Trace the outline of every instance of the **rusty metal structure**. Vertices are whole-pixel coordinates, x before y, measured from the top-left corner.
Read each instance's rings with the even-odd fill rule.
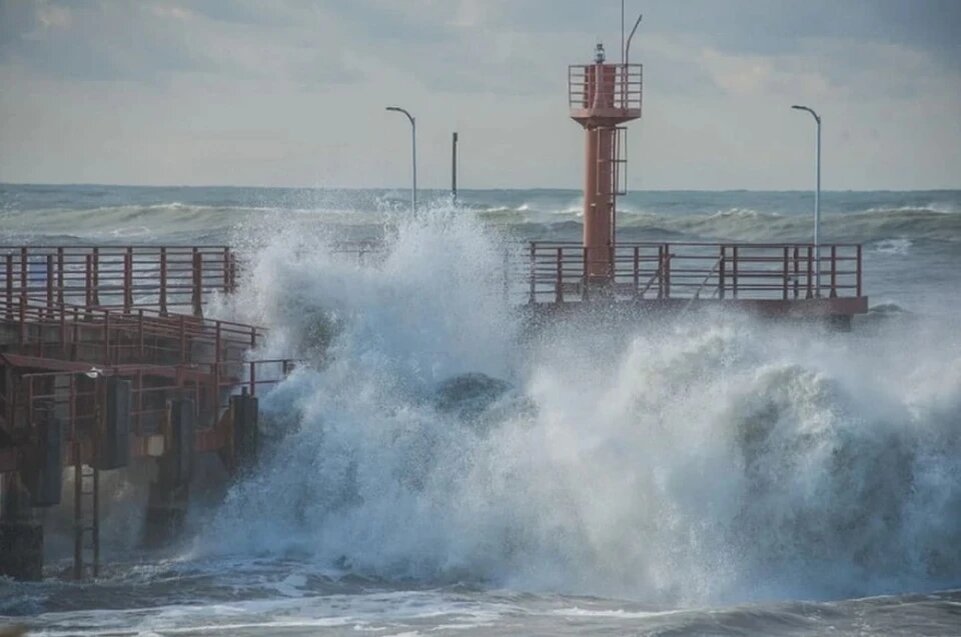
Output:
[[[593,65],[570,65],[568,72],[568,86],[570,117],[585,129],[585,167],[583,217],[583,243],[588,284],[606,285],[611,279],[612,250],[616,244],[616,220],[617,198],[626,194],[627,143],[625,123],[641,117],[642,92],[642,66],[638,64],[606,64],[603,46],[598,43]]]
[[[602,43],[597,44],[593,63],[568,67],[568,100],[571,118],[586,130],[582,243],[533,241],[529,245],[529,302],[534,308],[554,310],[586,301],[628,302],[645,309],[673,309],[723,302],[769,316],[823,317],[848,326],[853,315],[867,313],[868,301],[862,290],[862,251],[860,245],[821,244],[816,231],[813,243],[756,244],[746,243],[693,243],[619,242],[617,238],[617,199],[627,193],[627,123],[642,116],[643,65],[628,63],[630,44],[640,22],[640,16],[625,44],[623,37],[623,3],[621,63],[608,63]]]
[[[94,246],[90,247],[0,246],[0,574],[35,580],[42,574],[43,526],[36,521],[35,510],[60,505],[71,478],[74,527],[74,577],[97,576],[100,559],[101,472],[149,464],[156,477],[150,485],[145,542],[165,541],[182,521],[195,456],[216,454],[229,473],[250,465],[257,452],[257,389],[280,381],[294,367],[294,360],[251,360],[250,353],[264,340],[263,328],[203,317],[204,304],[215,295],[231,294],[236,288],[237,265],[232,249],[225,247]]]

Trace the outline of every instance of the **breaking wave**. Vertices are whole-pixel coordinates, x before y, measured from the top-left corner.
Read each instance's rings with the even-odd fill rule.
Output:
[[[291,231],[272,238],[252,262],[244,290],[227,312],[272,328],[264,356],[299,354],[307,362],[262,400],[265,433],[285,432],[275,438],[258,472],[234,486],[215,519],[197,540],[195,553],[288,556],[374,578],[432,583],[471,582],[522,589],[600,594],[679,604],[765,598],[821,598],[932,589],[961,583],[961,384],[961,346],[956,325],[883,324],[869,333],[836,334],[811,326],[761,323],[723,313],[615,326],[575,321],[535,331],[504,301],[495,272],[501,258],[501,236],[474,218],[441,210],[398,225],[380,262],[364,266],[326,248],[324,241]]]

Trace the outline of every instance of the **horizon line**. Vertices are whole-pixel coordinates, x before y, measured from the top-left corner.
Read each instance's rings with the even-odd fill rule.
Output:
[[[394,190],[405,191],[410,190],[410,186],[332,186],[328,185],[296,186],[239,185],[227,184],[117,184],[94,182],[12,182],[0,181],[0,186],[57,187],[151,188],[156,189],[200,189],[205,188],[275,190],[310,190],[369,191],[373,190],[390,191]],[[804,189],[785,189],[723,188],[645,188],[629,191],[628,195],[646,192],[700,192],[704,193],[757,192],[801,193],[813,192],[814,188]],[[880,192],[905,193],[918,192],[954,192],[961,191],[961,185],[954,187],[937,187],[904,189],[890,188],[879,188],[865,189],[857,188],[835,189],[822,189],[821,193]],[[535,187],[505,187],[459,188],[457,192],[526,191],[564,191],[581,194],[581,188],[533,186]],[[418,188],[418,192],[450,192],[450,188]]]

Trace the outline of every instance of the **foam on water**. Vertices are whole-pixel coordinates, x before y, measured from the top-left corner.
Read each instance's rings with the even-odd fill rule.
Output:
[[[621,327],[572,322],[530,335],[501,295],[499,238],[471,218],[438,210],[399,226],[379,261],[364,266],[330,251],[323,240],[282,233],[259,252],[234,307],[220,309],[272,328],[264,357],[296,353],[309,361],[262,400],[267,431],[280,432],[259,472],[233,487],[222,509],[197,540],[195,554],[284,555],[387,580],[435,583],[464,581],[523,590],[553,590],[679,604],[772,598],[821,598],[936,588],[958,583],[961,557],[953,548],[961,539],[961,346],[956,324],[892,323],[864,333],[834,334],[809,326],[755,323],[746,317],[717,314]],[[469,408],[457,409],[458,391]]]

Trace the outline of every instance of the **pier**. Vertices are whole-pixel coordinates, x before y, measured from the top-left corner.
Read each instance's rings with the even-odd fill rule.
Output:
[[[145,544],[159,544],[175,537],[185,512],[195,457],[215,455],[229,474],[253,463],[257,452],[257,390],[281,380],[295,365],[292,360],[254,360],[248,354],[262,342],[265,332],[259,327],[203,318],[205,303],[214,296],[233,293],[237,268],[232,249],[224,247],[88,247],[0,246],[0,505],[0,574],[26,579],[40,579],[43,565],[43,528],[36,516],[38,509],[70,505],[74,521],[74,578],[97,576],[100,562],[100,521],[102,472],[137,466],[153,475],[145,508]]]

